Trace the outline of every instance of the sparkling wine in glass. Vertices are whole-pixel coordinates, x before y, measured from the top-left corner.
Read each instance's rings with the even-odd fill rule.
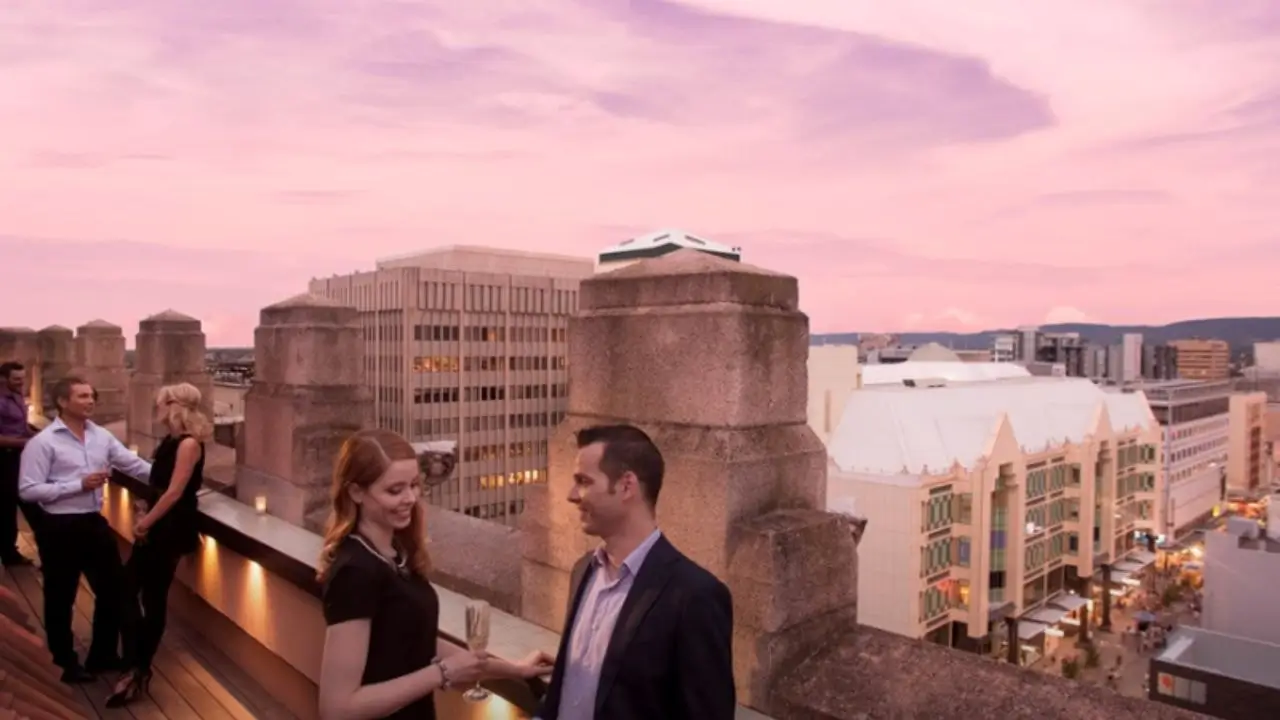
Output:
[[[465,609],[466,615],[466,639],[469,649],[474,652],[483,652],[487,650],[490,630],[490,607],[488,603],[481,601],[476,601],[468,604]],[[490,692],[482,687],[478,680],[475,685],[464,693],[464,699],[473,702],[479,702],[490,698]]]

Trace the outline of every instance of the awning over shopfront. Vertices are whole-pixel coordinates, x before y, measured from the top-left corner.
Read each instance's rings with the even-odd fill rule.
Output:
[[[1050,601],[1051,605],[1061,608],[1069,612],[1073,612],[1087,605],[1088,601],[1084,598],[1073,594],[1067,594],[1058,596]]]
[[[1035,610],[1023,616],[1023,622],[1028,620],[1049,625],[1055,625],[1064,619],[1069,614],[1067,610],[1050,605],[1045,607]]]
[[[1021,620],[1018,623],[1018,634],[1019,640],[1030,640],[1042,634],[1048,629],[1048,625],[1036,622]]]
[[[1113,578],[1117,571],[1130,574],[1135,574],[1140,572],[1146,567],[1135,562],[1125,561],[1113,565]]]

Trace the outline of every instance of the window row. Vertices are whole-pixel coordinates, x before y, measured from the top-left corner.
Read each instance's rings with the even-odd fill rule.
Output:
[[[514,371],[543,370],[567,370],[567,358],[563,356],[533,356],[485,357],[469,356],[462,358],[455,356],[415,356],[411,363],[412,371],[418,373],[453,373],[463,369],[472,372],[495,371],[509,370]]]
[[[545,456],[547,452],[547,441],[517,441],[506,444],[492,444],[470,445],[463,448],[461,453],[462,459],[467,462],[478,462],[499,459],[506,457],[516,458],[540,455]]]
[[[415,325],[413,331],[413,340],[426,342],[431,341],[448,342],[463,339],[473,342],[554,342],[560,343],[567,342],[567,328],[529,327],[482,326],[478,325],[463,327],[456,325]]]

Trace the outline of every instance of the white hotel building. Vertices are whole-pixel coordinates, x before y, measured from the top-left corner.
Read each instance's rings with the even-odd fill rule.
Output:
[[[1066,626],[1078,622],[1089,599],[1073,593],[1100,589],[1103,565],[1109,566],[1115,595],[1133,573],[1155,560],[1139,538],[1161,527],[1159,488],[1161,484],[1160,429],[1142,393],[1106,393],[1086,379],[1031,377],[1015,365],[931,361],[862,367],[862,387],[848,396],[842,418],[829,441],[828,507],[868,519],[859,549],[859,621],[891,632],[979,652],[998,653],[1008,642],[1008,618],[1017,618],[1018,646],[1025,660],[1050,652]],[[988,379],[992,367],[1018,368],[1000,371],[1023,376]]]

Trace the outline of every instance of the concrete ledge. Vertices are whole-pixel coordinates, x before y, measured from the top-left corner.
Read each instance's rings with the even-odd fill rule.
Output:
[[[1204,720],[1204,716],[1146,700],[1122,696],[1108,689],[1002,663],[983,657],[910,639],[871,628],[861,627],[787,673],[778,683],[775,713],[790,720],[866,720],[924,718],[931,720],[969,720],[973,718],[1011,720]]]

